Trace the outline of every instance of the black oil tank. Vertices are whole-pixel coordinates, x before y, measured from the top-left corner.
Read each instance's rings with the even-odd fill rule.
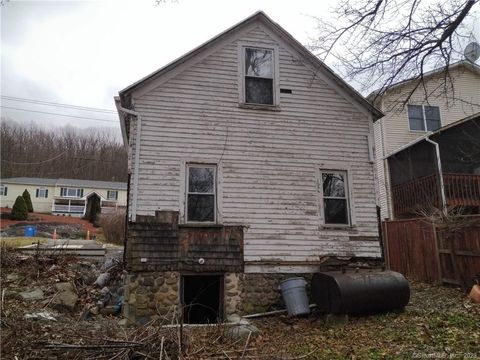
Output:
[[[408,282],[402,274],[391,271],[367,270],[349,270],[345,272],[323,272],[315,274],[312,279],[312,296],[319,310],[334,314],[369,314],[385,312],[403,308],[408,304],[410,296],[410,290]]]

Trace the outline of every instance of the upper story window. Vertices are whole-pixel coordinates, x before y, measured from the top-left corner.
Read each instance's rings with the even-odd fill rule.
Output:
[[[8,191],[8,187],[3,185],[0,185],[0,196],[6,196]]]
[[[187,165],[187,171],[186,218],[186,222],[216,222],[216,166],[212,165],[192,165]]]
[[[347,173],[344,171],[331,170],[322,171],[321,172],[321,190],[323,206],[324,223],[328,225],[332,224],[337,225],[350,225],[350,216],[347,179]]]
[[[408,105],[408,110],[409,126],[410,130],[421,131],[434,131],[440,128],[441,126],[440,111],[438,106],[414,105]]]
[[[48,189],[44,188],[37,188],[36,191],[36,198],[47,198],[48,196]]]
[[[79,198],[83,197],[83,194],[84,190],[79,188],[68,188],[62,187],[61,190],[60,195],[63,197],[72,197]]]
[[[274,61],[274,54],[273,50],[269,49],[252,48],[246,47],[244,50],[245,59],[244,60],[244,102],[248,104],[273,105],[275,104],[274,82],[275,78]]]
[[[118,198],[118,191],[114,190],[108,190],[107,193],[107,200],[117,200]]]

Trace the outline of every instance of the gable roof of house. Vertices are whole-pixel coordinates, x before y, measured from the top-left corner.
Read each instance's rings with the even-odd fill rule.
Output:
[[[383,92],[383,94],[379,94],[379,90],[376,90],[370,93],[367,97],[367,99],[373,100],[374,98],[382,95],[387,92],[407,84],[413,81],[417,81],[418,79],[414,77],[406,79],[391,85],[387,90]],[[453,70],[462,67],[464,67],[480,75],[480,66],[476,64],[466,60],[462,60],[449,65],[449,70]],[[440,74],[445,71],[446,67],[437,68],[424,73],[423,76],[425,80],[435,75]]]
[[[119,92],[120,98],[115,98],[116,102],[121,102],[122,106],[127,106],[126,96],[136,89],[172,70],[178,66],[193,58],[198,54],[230,35],[242,28],[256,21],[259,21],[277,33],[316,67],[323,71],[327,76],[340,86],[343,90],[357,101],[362,106],[372,114],[374,120],[380,118],[385,115],[353,88],[342,79],[284,29],[267,16],[263,11],[258,11],[249,17],[206,42],[165,66],[123,89]]]
[[[11,184],[29,185],[46,186],[59,186],[74,187],[94,188],[117,190],[127,190],[127,183],[121,182],[114,182],[91,180],[57,178],[56,179],[46,178],[15,177],[16,178],[4,178],[0,180],[2,184],[6,183]]]

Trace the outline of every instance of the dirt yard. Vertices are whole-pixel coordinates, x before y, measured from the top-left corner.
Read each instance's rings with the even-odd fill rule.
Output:
[[[1,358],[17,359],[177,359],[180,352],[183,359],[241,359],[269,359],[334,359],[463,358],[480,359],[480,305],[474,304],[459,289],[433,286],[421,283],[411,283],[412,297],[404,312],[349,318],[346,323],[341,321],[326,324],[320,314],[313,314],[308,318],[296,319],[281,315],[249,320],[260,331],[255,336],[247,337],[232,336],[231,327],[216,325],[207,327],[183,328],[175,327],[177,317],[159,318],[148,325],[124,327],[114,305],[118,298],[110,297],[106,300],[106,294],[121,295],[121,264],[115,266],[109,283],[102,288],[93,284],[103,265],[70,257],[40,255],[27,258],[11,251],[2,251]],[[70,299],[58,301],[69,292]]]
[[[46,232],[51,236],[54,228],[61,228],[68,229],[68,227],[72,227],[74,232],[86,234],[88,230],[93,236],[100,230],[94,227],[91,223],[86,220],[77,217],[63,216],[58,216],[40,213],[29,213],[29,218],[25,221],[19,221],[7,219],[3,216],[0,220],[0,228],[2,231],[3,236],[21,236],[23,235],[24,226],[29,225],[36,225],[41,231]],[[3,214],[9,214],[12,209],[6,208],[0,208],[0,212]],[[4,234],[8,229],[12,229],[12,235],[8,233]],[[44,237],[49,237],[46,233]]]

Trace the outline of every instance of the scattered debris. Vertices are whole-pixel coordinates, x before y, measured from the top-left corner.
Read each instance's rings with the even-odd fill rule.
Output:
[[[30,290],[30,289],[19,293],[19,296],[23,298],[25,300],[40,300],[44,299],[44,293],[41,289],[37,288],[36,289]]]
[[[58,222],[46,222],[42,223],[35,223],[36,231],[36,236],[39,237],[52,238],[53,233],[56,228],[57,236],[58,238],[73,239],[80,239],[85,238],[86,231],[83,223],[77,223],[66,224]],[[24,236],[25,226],[33,224],[27,223],[16,223],[18,224],[13,224],[1,230],[0,235],[3,237],[20,237]]]
[[[97,278],[94,284],[101,288],[102,288],[105,286],[109,279],[109,273],[101,273]]]
[[[75,292],[73,286],[70,282],[63,282],[55,284],[57,292],[53,297],[51,303],[54,307],[62,309],[64,308],[70,311],[73,311],[78,300],[78,296]]]
[[[258,335],[261,331],[254,325],[248,323],[246,324],[240,324],[230,327],[227,332],[228,336],[229,336],[236,340],[244,339],[253,335],[254,336]]]
[[[417,283],[411,283],[412,297],[404,312],[358,317],[350,317],[339,326],[331,326],[319,309],[312,309],[311,316],[304,318],[290,317],[283,313],[247,319],[238,315],[231,315],[226,319],[229,324],[215,324],[192,326],[181,323],[177,316],[181,311],[157,318],[142,326],[129,324],[118,316],[123,293],[122,280],[122,264],[117,261],[101,261],[39,253],[27,256],[11,251],[1,251],[2,269],[1,275],[2,285],[1,324],[3,357],[11,359],[37,358],[104,359],[181,359],[275,359],[388,358],[428,356],[433,353],[443,358],[478,355],[480,305],[473,302],[460,290]],[[71,310],[54,312],[56,298],[62,293],[72,293],[78,298]],[[29,292],[42,289],[44,300],[28,301],[18,295],[22,292]],[[93,283],[101,273],[109,273],[108,283],[101,287]]]
[[[53,315],[46,311],[44,311],[42,312],[33,313],[29,314],[25,314],[25,319],[44,320],[53,321],[57,321],[57,320]]]

